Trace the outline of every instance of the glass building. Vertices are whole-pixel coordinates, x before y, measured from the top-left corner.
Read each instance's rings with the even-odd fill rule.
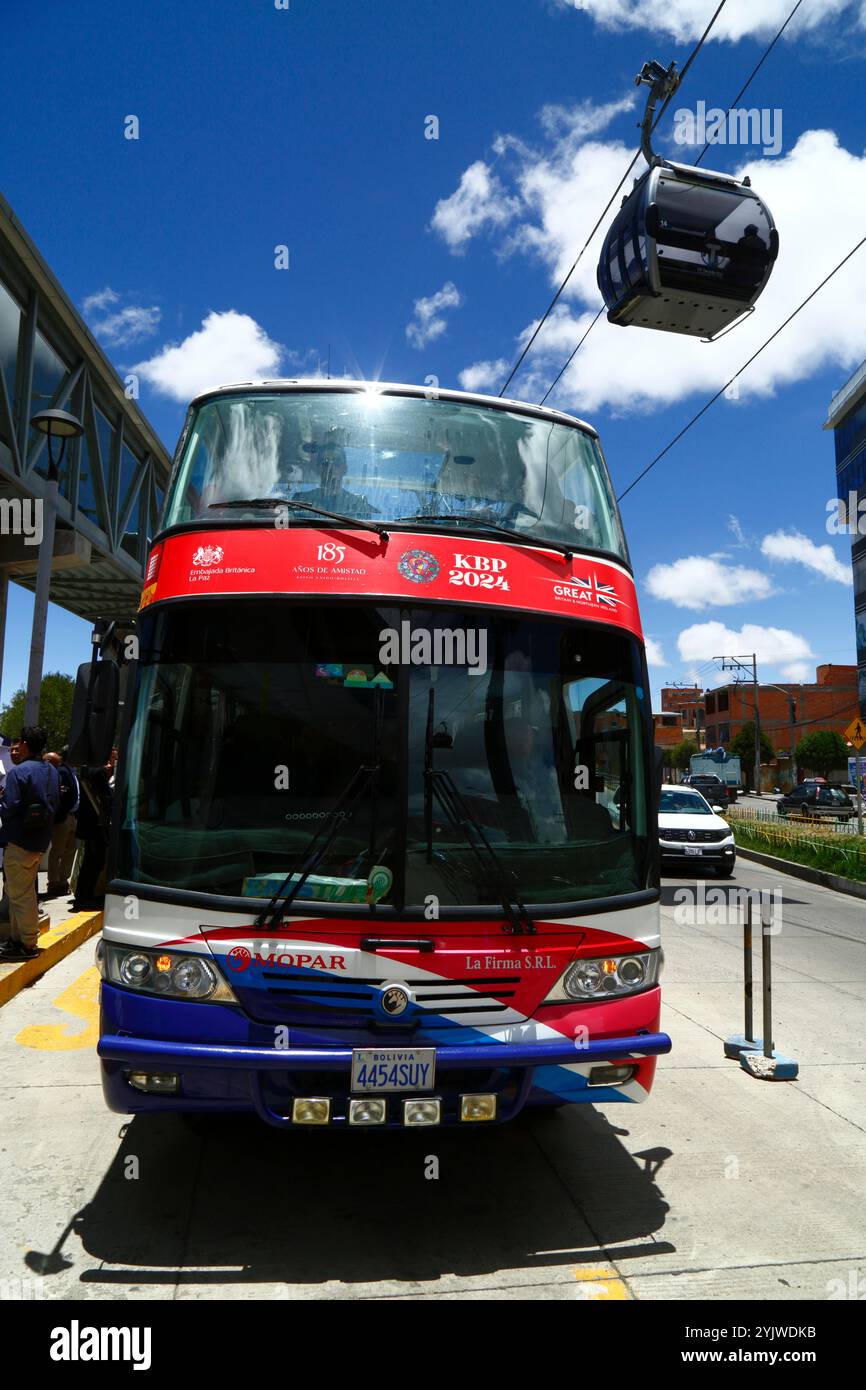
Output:
[[[836,462],[836,496],[840,519],[845,525],[846,532],[851,535],[859,702],[861,716],[866,718],[866,362],[864,362],[841,389],[832,398],[825,428],[834,430]]]

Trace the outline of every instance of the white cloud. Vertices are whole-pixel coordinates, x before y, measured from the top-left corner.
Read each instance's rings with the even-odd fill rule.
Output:
[[[789,663],[781,667],[781,673],[785,680],[800,683],[813,681],[815,676],[814,667],[803,661]]]
[[[772,211],[780,233],[780,255],[754,315],[711,347],[685,336],[613,326],[602,316],[556,388],[554,403],[586,417],[605,405],[622,412],[657,410],[691,396],[706,397],[719,390],[807,295],[851,250],[866,202],[866,155],[844,149],[833,130],[809,130],[777,158],[755,158],[749,148],[718,150],[719,162],[741,177],[747,174]],[[538,305],[561,283],[634,154],[634,142],[600,137],[597,129],[617,103],[567,122],[548,114],[537,146],[502,136],[494,188],[469,199],[466,188],[492,176],[481,161],[468,168],[456,193],[438,205],[432,224],[452,249],[465,250],[472,237],[485,237],[498,255],[525,255],[543,266],[546,282],[538,286]],[[866,356],[866,318],[859,309],[866,297],[866,248],[849,262],[738,379],[739,401],[721,399],[715,412],[738,410],[740,402],[772,395],[777,389],[805,379],[831,366],[846,374]],[[556,309],[545,324],[516,382],[515,395],[539,400],[594,319],[600,303],[595,267],[612,210],[592,239]],[[533,325],[515,324],[515,343],[525,340]],[[672,123],[661,128],[673,152]],[[594,124],[597,132],[586,138],[583,131]]]
[[[277,375],[284,349],[269,338],[263,329],[250,316],[230,310],[223,312],[212,312],[204,319],[201,328],[176,345],[167,346],[150,359],[139,363],[132,369],[152,385],[156,391],[179,401],[186,401],[212,386]]]
[[[649,666],[663,666],[667,665],[664,655],[661,643],[652,637],[645,636],[645,646],[647,662]]]
[[[483,228],[500,226],[509,221],[519,209],[518,199],[506,195],[498,178],[484,161],[478,160],[465,170],[457,190],[449,197],[438,202],[432,220],[432,226],[444,239],[452,251],[460,251],[469,239]]]
[[[699,38],[715,8],[704,0],[557,0],[561,6],[587,13],[603,28],[615,30],[639,28],[670,36],[682,42]],[[728,0],[709,35],[708,40],[738,40],[746,36],[770,38],[778,31],[792,8],[791,0]],[[812,0],[811,4],[804,6],[786,31],[786,37],[812,30],[853,6],[850,0]]]
[[[737,544],[742,547],[746,547],[748,543],[739,520],[734,514],[729,514],[727,521],[728,529],[732,532],[736,539]]]
[[[766,535],[761,544],[761,552],[769,558],[784,562],[798,563],[826,579],[849,586],[853,584],[852,566],[840,562],[829,544],[817,545],[802,533],[795,530],[788,532],[780,531]]]
[[[768,597],[774,592],[770,578],[760,571],[741,566],[725,564],[713,557],[689,556],[670,563],[657,564],[650,571],[645,581],[647,590],[656,598],[667,600],[680,607],[698,610],[709,607],[729,605]]]
[[[120,346],[129,345],[153,334],[158,328],[161,318],[161,310],[156,306],[129,305],[116,309],[112,307],[120,304],[121,296],[108,285],[104,289],[86,297],[82,306],[84,314],[90,318],[93,333],[110,346]]]
[[[441,336],[446,331],[447,321],[444,315],[445,310],[458,308],[463,304],[463,299],[453,282],[448,281],[434,295],[424,298],[420,298],[414,301],[414,318],[405,328],[406,337],[413,346],[420,349]]]
[[[745,624],[738,630],[728,628],[718,620],[693,625],[680,632],[677,641],[680,656],[684,662],[702,662],[721,656],[739,656],[756,654],[760,678],[762,664],[774,666],[803,661],[814,656],[806,637],[786,629]]]
[[[85,314],[93,313],[101,310],[112,304],[119,302],[120,296],[109,285],[102,290],[85,297],[82,308]]]
[[[510,364],[504,357],[491,361],[481,361],[459,373],[459,381],[462,389],[472,392],[483,392],[501,384],[508,371]]]

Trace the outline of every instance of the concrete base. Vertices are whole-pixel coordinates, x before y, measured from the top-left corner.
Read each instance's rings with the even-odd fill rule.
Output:
[[[752,1052],[743,1052],[740,1057],[740,1064],[742,1068],[757,1079],[772,1080],[791,1080],[797,1078],[799,1070],[798,1063],[794,1060],[783,1056],[774,1049],[772,1057],[765,1057],[762,1051]]]
[[[732,1035],[724,1040],[724,1055],[729,1059],[739,1060],[743,1051],[763,1051],[763,1040],[759,1038],[748,1039],[743,1035]]]

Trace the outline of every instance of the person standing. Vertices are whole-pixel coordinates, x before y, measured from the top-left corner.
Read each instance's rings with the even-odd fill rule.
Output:
[[[76,848],[76,816],[80,800],[80,785],[75,772],[67,758],[68,747],[64,746],[60,754],[50,752],[44,753],[44,761],[51,763],[58,771],[60,790],[60,807],[55,820],[48,863],[48,882],[45,896],[50,898],[68,893],[70,889],[69,879]]]
[[[77,881],[73,906],[76,911],[101,909],[104,905],[104,875],[113,797],[111,782],[116,759],[116,750],[112,749],[110,760],[101,767],[80,767],[81,798],[78,811],[76,836],[85,846]]]
[[[0,964],[30,960],[37,956],[38,923],[37,878],[40,861],[50,843],[54,820],[60,804],[60,784],[57,769],[41,759],[48,736],[40,726],[25,726],[10,750],[13,764],[7,776],[0,806],[0,839],[5,847],[3,867],[10,912],[10,936],[0,950]]]

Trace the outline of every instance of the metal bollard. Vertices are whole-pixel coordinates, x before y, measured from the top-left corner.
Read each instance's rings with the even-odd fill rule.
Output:
[[[770,902],[764,899],[762,893],[761,906],[762,956],[763,1031],[763,1054],[765,1058],[772,1058],[774,1054],[772,1035],[771,937],[773,922]]]
[[[743,964],[744,986],[744,1032],[740,1035],[732,1035],[724,1040],[724,1052],[726,1057],[738,1060],[744,1051],[751,1051],[762,1047],[762,1039],[754,1037],[753,1010],[753,940],[752,901],[751,896],[747,894],[743,915]]]
[[[772,1080],[794,1080],[798,1074],[798,1064],[794,1059],[783,1056],[774,1048],[772,1025],[772,968],[771,955],[773,928],[774,924],[771,900],[762,894],[760,908],[762,943],[762,992],[763,1040],[755,1040],[750,1047],[742,1047],[738,1053],[741,1068],[757,1079]]]
[[[747,898],[744,920],[743,944],[744,954],[744,1040],[749,1043],[753,1042],[753,989],[752,928],[752,902],[750,897]]]

